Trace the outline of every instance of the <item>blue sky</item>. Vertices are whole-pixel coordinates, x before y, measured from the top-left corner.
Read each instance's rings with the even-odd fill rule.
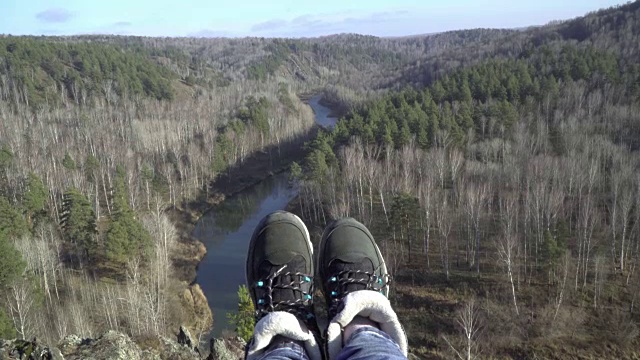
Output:
[[[492,0],[314,0],[105,0],[0,0],[0,34],[33,35],[118,34],[153,36],[222,36],[307,37],[349,32],[382,36],[398,36],[482,27],[513,28],[544,24],[552,20],[572,18],[596,10],[625,2],[618,0]]]

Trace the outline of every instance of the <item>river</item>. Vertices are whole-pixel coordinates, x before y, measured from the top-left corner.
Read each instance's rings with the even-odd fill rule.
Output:
[[[221,336],[225,330],[233,330],[227,319],[227,314],[237,310],[237,291],[239,286],[245,283],[245,261],[249,241],[255,227],[261,218],[274,211],[284,209],[297,194],[297,189],[291,186],[288,180],[288,174],[282,173],[271,177],[229,198],[203,215],[197,223],[193,231],[193,236],[205,244],[207,253],[199,265],[197,272],[197,280],[207,298],[213,314],[214,324],[211,335],[215,337]],[[313,96],[307,103],[314,109],[316,124],[326,128],[333,128],[337,119],[330,117],[330,109],[320,104],[321,95]]]

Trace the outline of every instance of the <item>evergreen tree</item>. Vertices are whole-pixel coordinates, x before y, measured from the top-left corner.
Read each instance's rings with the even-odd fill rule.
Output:
[[[302,178],[302,169],[298,163],[294,161],[294,162],[291,163],[290,170],[290,181],[294,181],[299,180]]]
[[[29,229],[26,220],[6,198],[0,196],[0,234],[4,235],[8,239],[17,239],[28,233]]]
[[[424,150],[428,149],[431,145],[430,135],[429,134],[424,125],[420,127],[417,136],[417,142],[420,147]]]
[[[62,166],[68,170],[75,170],[76,168],[76,164],[75,162],[69,153],[66,153],[64,159],[63,157]]]
[[[459,107],[456,116],[456,122],[463,130],[467,130],[473,128],[474,124],[472,112],[470,105],[470,103],[464,102],[459,104]]]
[[[0,308],[0,338],[5,339],[14,339],[16,336],[16,332],[11,319],[6,314],[3,308]]]
[[[390,224],[395,233],[399,234],[403,239],[407,239],[408,243],[409,261],[411,258],[411,250],[413,242],[415,239],[415,232],[418,222],[418,215],[420,212],[420,206],[417,198],[407,193],[400,193],[393,198],[390,215],[391,222]]]
[[[7,145],[3,145],[0,149],[0,196],[6,193],[7,188],[8,190],[7,182],[7,178],[6,174],[13,161],[14,156],[12,152]]]
[[[4,144],[0,150],[0,170],[5,170],[11,165],[14,156],[12,152],[9,148],[9,147],[5,145]]]
[[[231,313],[227,315],[230,321],[235,327],[237,335],[248,343],[250,341],[254,331],[255,323],[254,307],[248,289],[245,285],[241,285],[238,290],[238,309],[237,313]]]
[[[39,177],[35,173],[30,173],[28,176],[26,190],[24,194],[23,203],[27,214],[27,218],[30,222],[34,214],[44,209],[48,196],[48,191]]]
[[[232,146],[231,142],[225,132],[216,137],[216,142],[214,150],[213,159],[211,166],[211,168],[214,174],[219,174],[225,171],[228,167],[229,157]]]
[[[505,100],[503,100],[499,106],[499,118],[501,123],[508,129],[518,120],[518,114],[515,108],[512,104]]]
[[[107,259],[111,262],[117,264],[123,264],[133,257],[141,256],[146,257],[152,245],[150,234],[148,232],[139,221],[135,219],[134,213],[127,201],[123,176],[117,176],[115,183],[112,217],[106,235],[106,239],[105,246]]]
[[[96,220],[94,211],[88,199],[76,189],[70,189],[64,194],[62,208],[61,225],[65,237],[90,259],[94,255],[96,248],[96,244],[94,238],[97,233],[96,228]]]
[[[467,78],[465,77],[462,82],[461,84],[460,93],[460,100],[466,103],[470,103],[472,100],[472,96],[470,87]]]
[[[26,264],[25,264],[20,253],[9,239],[4,233],[0,232],[0,292],[18,278],[24,272]],[[0,320],[0,327],[2,326]]]
[[[363,143],[367,144],[371,144],[375,143],[375,138],[373,130],[371,126],[366,124],[361,135]]]
[[[97,158],[91,154],[89,154],[86,158],[84,164],[84,171],[87,181],[94,183],[97,181],[97,175],[96,173],[100,166],[100,164]]]
[[[269,102],[264,96],[257,100],[251,95],[246,102],[246,108],[241,110],[239,113],[239,117],[259,130],[262,135],[266,135],[269,130],[268,113],[270,106]]]
[[[313,179],[319,180],[324,179],[329,170],[329,166],[327,164],[325,156],[323,152],[319,150],[314,150],[310,152],[306,159],[307,166],[309,167],[309,173]]]
[[[431,93],[433,100],[437,103],[439,103],[443,101],[445,97],[446,93],[441,81],[436,81],[432,89]]]
[[[383,127],[384,131],[382,135],[381,142],[387,150],[388,149],[393,149],[394,147],[394,141],[392,133],[392,129],[390,125],[386,125]]]
[[[556,265],[559,259],[566,250],[566,246],[563,242],[558,240],[549,230],[544,230],[544,242],[542,248],[542,257],[544,266],[548,270]]]
[[[411,139],[411,135],[408,124],[406,120],[405,119],[402,123],[400,130],[398,133],[396,141],[396,147],[401,149],[404,145],[408,144]]]

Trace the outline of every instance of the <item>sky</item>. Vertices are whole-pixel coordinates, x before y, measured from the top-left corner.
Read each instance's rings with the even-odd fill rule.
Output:
[[[264,37],[311,37],[343,33],[355,33],[387,37],[426,34],[452,30],[479,28],[519,28],[534,25],[543,25],[553,20],[561,20],[583,15],[588,12],[624,3],[618,0],[392,0],[140,0],[0,0],[0,34],[25,35],[58,35],[103,34],[152,36],[235,37],[253,36]]]

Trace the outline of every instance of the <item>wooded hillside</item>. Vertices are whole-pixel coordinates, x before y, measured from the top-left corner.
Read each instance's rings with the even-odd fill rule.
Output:
[[[169,331],[189,317],[184,312],[184,283],[171,264],[179,266],[183,242],[168,215],[211,200],[221,174],[233,179],[234,171],[257,158],[274,167],[289,160],[306,143],[303,173],[296,171],[301,187],[298,212],[319,228],[333,217],[353,216],[369,225],[381,245],[396,279],[392,300],[408,330],[413,355],[447,359],[471,343],[473,353],[483,356],[544,357],[581,356],[630,357],[638,343],[639,314],[635,305],[640,283],[640,187],[638,150],[640,134],[640,71],[639,56],[640,1],[569,20],[521,30],[476,29],[402,38],[382,38],[348,34],[312,39],[204,39],[98,36],[56,37],[0,37],[0,292],[9,296],[0,297],[0,336],[35,337],[54,342],[72,332],[86,337],[107,329],[121,330],[144,340]],[[342,118],[333,132],[320,131],[312,140],[313,115],[299,98],[319,92]],[[480,330],[466,343],[461,335],[465,316],[479,319]],[[206,331],[206,322],[190,324],[199,335]]]
[[[628,55],[636,51],[638,7],[635,3],[584,18],[509,35],[488,57],[480,56],[429,80],[429,74],[404,91],[390,93],[358,105],[340,121],[333,132],[322,134],[310,144],[304,174],[300,178],[303,196],[299,212],[321,224],[331,217],[354,216],[372,228],[397,279],[395,297],[416,354],[430,358],[452,358],[468,352],[486,357],[497,356],[553,358],[591,356],[611,358],[632,357],[638,338],[636,301],[640,279],[637,268],[640,245],[640,187],[638,147],[640,116],[640,82],[637,59]],[[522,40],[515,55],[503,52],[516,44]],[[632,34],[608,25],[614,20]],[[464,48],[451,51],[453,57],[462,55]],[[603,33],[616,37],[604,42]]]

